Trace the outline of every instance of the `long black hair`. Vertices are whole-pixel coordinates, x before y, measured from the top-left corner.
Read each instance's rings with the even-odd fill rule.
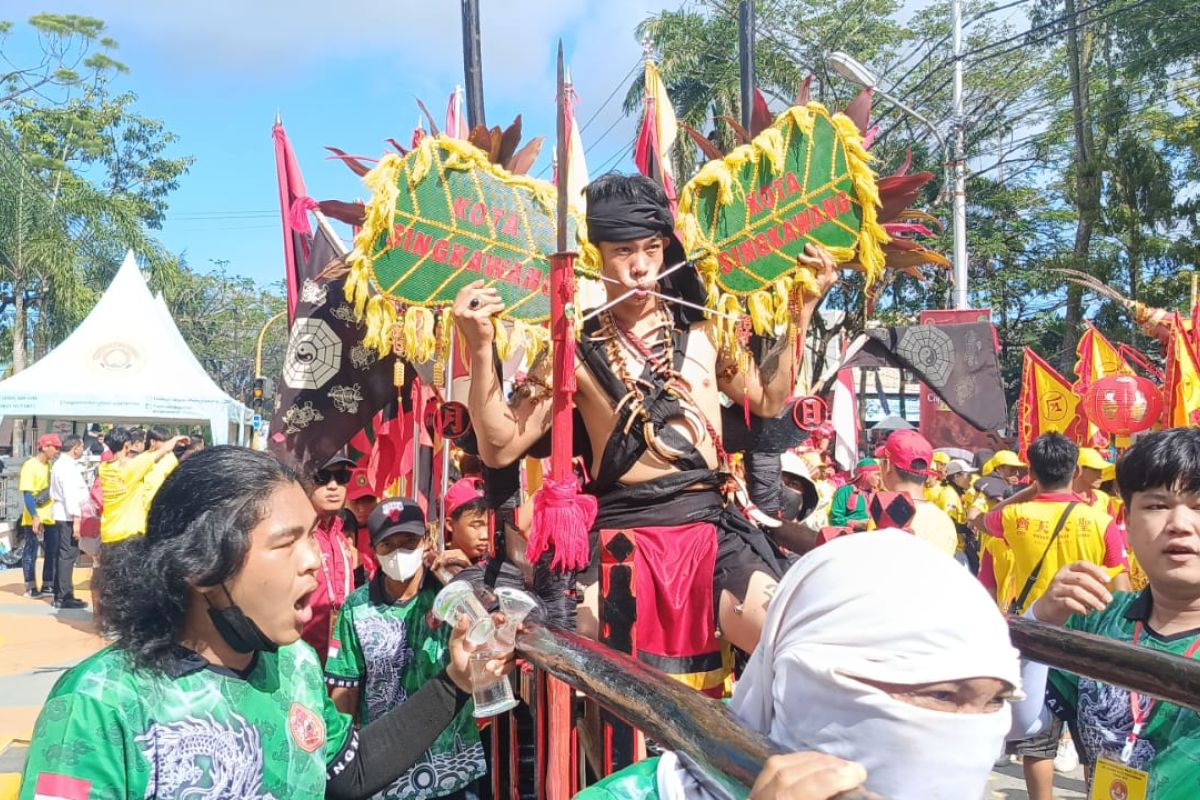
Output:
[[[106,548],[99,573],[97,609],[101,630],[115,637],[117,646],[128,652],[137,666],[161,672],[169,661],[186,615],[189,587],[214,587],[231,579],[241,568],[249,551],[251,531],[266,517],[268,500],[276,489],[299,481],[299,474],[270,455],[239,447],[220,446],[200,451],[180,464],[161,486],[148,511],[147,533]]]

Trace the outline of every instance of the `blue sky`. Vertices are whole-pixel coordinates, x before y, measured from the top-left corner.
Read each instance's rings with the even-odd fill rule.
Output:
[[[121,47],[116,56],[132,69],[116,86],[137,93],[139,112],[162,120],[180,139],[175,153],[193,155],[197,161],[172,197],[167,222],[158,237],[173,253],[185,252],[192,267],[206,272],[215,260],[229,260],[229,270],[267,284],[283,278],[283,260],[271,128],[278,110],[300,161],[310,195],[318,199],[353,199],[365,197],[359,180],[341,164],[325,159],[325,144],[370,157],[384,152],[388,135],[406,144],[419,117],[414,97],[420,97],[440,121],[453,86],[462,82],[460,3],[455,0],[207,0],[187,3],[176,0],[4,0],[0,17],[18,23],[12,40],[29,39],[24,19],[43,11],[84,14],[103,19]],[[599,113],[582,135],[592,170],[607,162],[632,170],[629,155],[637,120],[621,118],[620,103],[642,54],[633,29],[640,20],[663,8],[678,9],[679,0],[482,0],[484,87],[488,124],[507,125],[517,113],[523,114],[525,138],[543,134],[549,138],[535,173],[547,163],[553,138],[555,44],[561,36],[581,105],[577,112],[582,122]],[[622,88],[607,106],[600,107],[618,85]]]

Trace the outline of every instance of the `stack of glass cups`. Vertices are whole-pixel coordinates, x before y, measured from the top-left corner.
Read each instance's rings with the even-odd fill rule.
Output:
[[[476,648],[471,655],[470,664],[475,718],[491,717],[512,709],[518,704],[507,677],[496,676],[485,669],[489,660],[505,656],[514,648],[517,629],[536,604],[534,598],[520,590],[501,587],[495,591],[506,619],[504,624],[498,630],[470,584],[465,581],[449,583],[438,595],[434,603],[434,615],[448,624],[455,625],[463,614],[470,621],[466,640]]]

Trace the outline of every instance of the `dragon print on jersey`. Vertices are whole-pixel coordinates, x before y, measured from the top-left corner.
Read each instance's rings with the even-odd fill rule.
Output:
[[[429,750],[397,781],[375,796],[372,800],[425,800],[457,791],[464,783],[464,776],[473,776],[481,774],[485,768],[483,744],[477,742],[469,748],[460,736],[455,736],[453,751],[431,756]]]
[[[1078,715],[1084,746],[1091,756],[1107,753],[1119,753],[1133,724],[1128,691],[1089,679],[1080,679],[1079,684]],[[1156,752],[1152,743],[1143,738],[1137,738],[1128,766],[1143,770],[1154,759]]]
[[[209,714],[204,717],[191,717],[172,723],[155,723],[143,734],[136,739],[151,767],[151,777],[147,786],[146,797],[171,798],[175,800],[212,800],[219,798],[244,798],[248,800],[276,800],[272,794],[263,791],[263,756],[258,730],[235,713],[228,724],[223,724]]]
[[[407,641],[407,624],[402,620],[371,614],[355,620],[356,633],[362,645],[366,669],[364,695],[367,708],[367,721],[376,719],[392,708],[408,699],[400,678],[415,654]]]

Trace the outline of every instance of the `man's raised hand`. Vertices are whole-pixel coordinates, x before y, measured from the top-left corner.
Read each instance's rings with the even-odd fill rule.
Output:
[[[485,281],[479,280],[471,283],[461,289],[456,297],[451,309],[455,324],[466,341],[469,351],[476,352],[490,348],[494,337],[494,325],[492,317],[502,312],[505,306],[496,289],[485,287]]]
[[[1048,589],[1035,603],[1032,608],[1033,616],[1040,621],[1057,625],[1064,625],[1072,614],[1086,615],[1094,611],[1103,611],[1112,600],[1112,596],[1107,587],[1109,580],[1108,572],[1102,567],[1093,563],[1080,561],[1063,567],[1055,576]]]
[[[804,252],[797,257],[797,263],[810,268],[816,280],[818,291],[815,297],[805,298],[809,301],[815,300],[819,302],[825,295],[839,281],[839,272],[836,264],[831,254],[826,248],[809,242],[805,247]]]

